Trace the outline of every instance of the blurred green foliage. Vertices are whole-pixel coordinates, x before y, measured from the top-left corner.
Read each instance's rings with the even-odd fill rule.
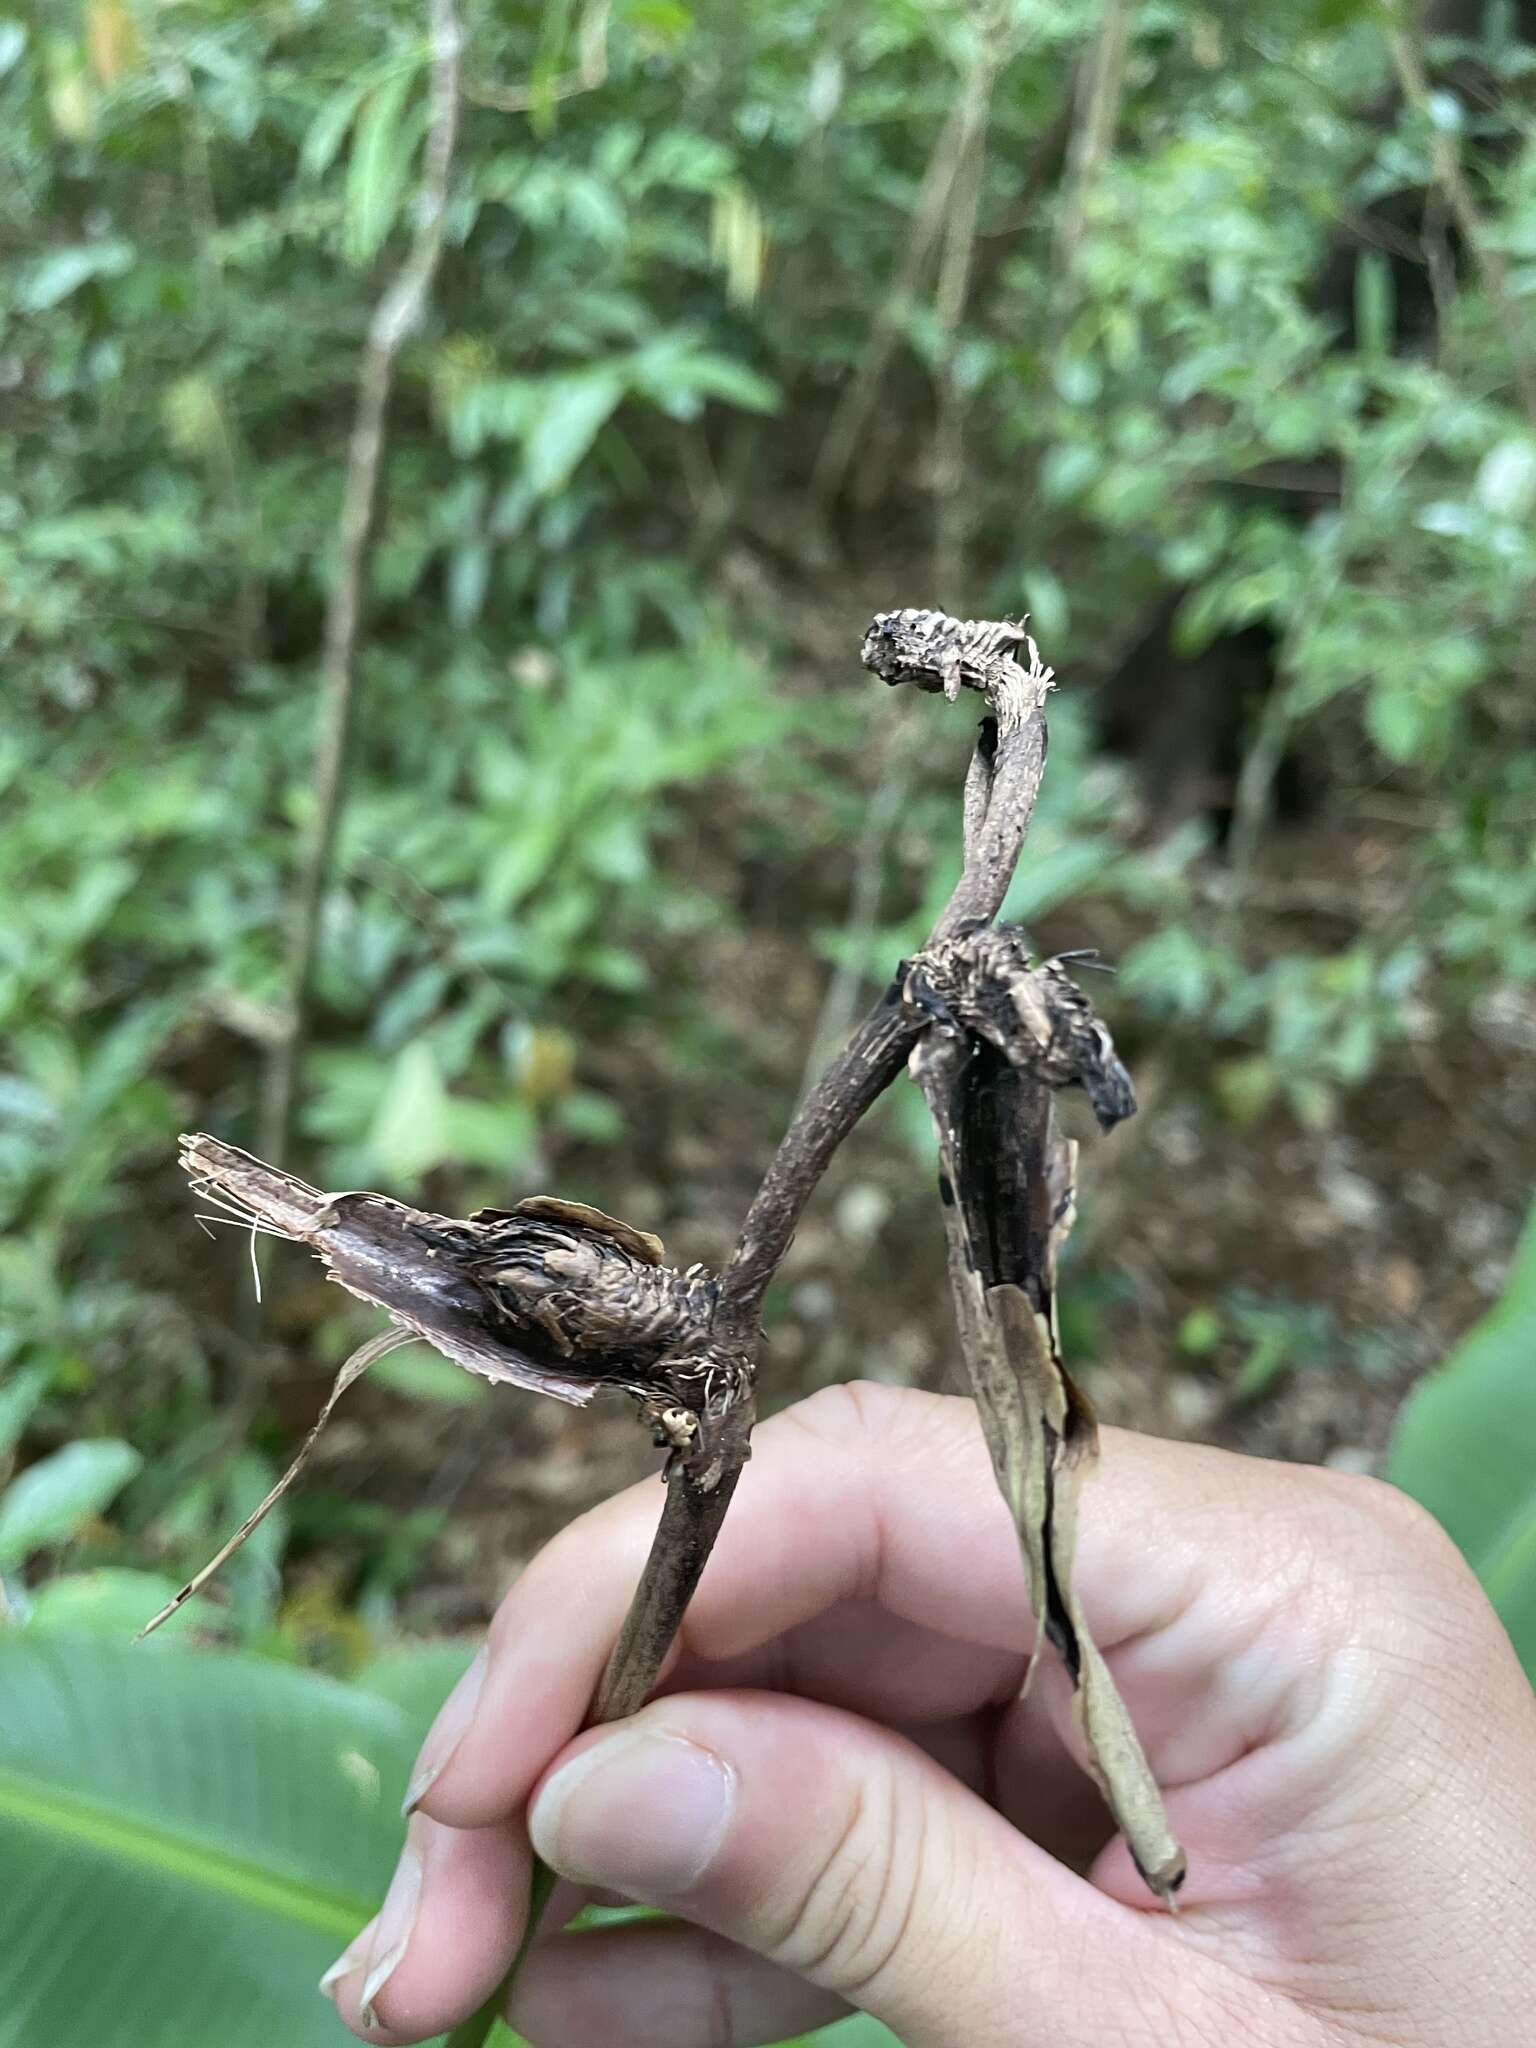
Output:
[[[446,251],[427,324],[403,353],[362,643],[353,769],[326,914],[299,1139],[317,1180],[468,1199],[530,1184],[575,1148],[624,1140],[624,1088],[590,1052],[641,1021],[682,1060],[741,1061],[694,965],[698,943],[741,922],[749,867],[772,873],[828,958],[878,970],[919,930],[954,861],[953,763],[922,740],[873,931],[832,926],[868,792],[847,770],[884,701],[799,685],[781,657],[802,608],[857,633],[868,591],[994,614],[1026,608],[1064,679],[1044,801],[1011,911],[1129,934],[1110,1008],[1204,1060],[1222,1114],[1326,1122],[1415,1022],[1536,977],[1532,624],[1536,558],[1536,424],[1519,396],[1536,274],[1530,51],[1506,6],[1465,9],[1466,40],[1428,44],[1429,105],[1403,103],[1371,0],[1135,5],[1117,131],[1064,246],[1076,84],[1102,12],[1090,4],[697,6],[661,0],[551,7],[473,0]],[[137,1557],[190,1562],[271,1472],[211,1421],[213,1374],[240,1378],[239,1341],[197,1305],[164,1230],[170,1134],[186,1120],[252,1139],[260,1066],[283,1021],[285,921],[312,799],[313,686],[357,367],[369,316],[408,229],[427,105],[424,13],[398,0],[327,9],[305,0],[68,0],[0,20],[1,193],[0,641],[8,678],[0,776],[0,1371],[33,1390],[31,1450],[127,1437],[150,1462],[115,1509]],[[1095,694],[1159,605],[1173,614],[1172,652],[1135,681],[1144,708],[1236,633],[1263,639],[1269,682],[1222,709],[1236,742],[1222,799],[1168,816],[1133,760],[1102,752]],[[1346,835],[1386,807],[1406,820],[1328,941],[1261,928],[1270,797],[1291,754]],[[1001,33],[962,317],[909,254],[955,101]],[[845,490],[828,502],[811,485],[837,406],[888,349]],[[1430,162],[1433,133],[1455,143],[1501,283],[1451,220]],[[270,1626],[281,1517],[237,1597],[244,1640]],[[925,588],[944,491],[962,528],[966,589]],[[966,455],[959,513],[933,453],[942,408],[958,409]],[[398,1521],[370,1535],[387,1592],[428,1532]],[[1240,1312],[1236,1337],[1284,1364],[1295,1342]],[[405,1359],[388,1376],[423,1399],[449,1388]]]
[[[1536,1210],[1532,1208],[1502,1297],[1457,1347],[1444,1366],[1416,1389],[1399,1416],[1390,1451],[1387,1476],[1436,1514],[1477,1572],[1506,1626],[1528,1674],[1536,1681],[1536,1483],[1530,1454],[1536,1423]]]

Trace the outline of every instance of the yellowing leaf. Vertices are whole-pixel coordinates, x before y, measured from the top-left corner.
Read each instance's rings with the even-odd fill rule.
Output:
[[[103,85],[111,86],[126,74],[139,68],[143,58],[143,45],[136,22],[122,0],[93,0],[86,13],[85,42],[91,68]]]
[[[48,86],[47,99],[49,113],[57,133],[67,141],[79,143],[92,139],[96,129],[96,97],[83,70],[57,75]]]

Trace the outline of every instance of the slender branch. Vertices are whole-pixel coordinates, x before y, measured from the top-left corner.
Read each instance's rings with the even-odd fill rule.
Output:
[[[965,107],[957,103],[941,128],[920,184],[899,269],[889,285],[872,324],[858,368],[838,403],[817,455],[810,486],[813,499],[824,506],[837,496],[875,405],[881,383],[899,341],[903,319],[921,283],[939,239],[965,149]]]
[[[600,88],[607,80],[609,68],[608,41],[612,0],[589,0],[577,27],[577,67],[546,80],[508,87],[488,80],[472,79],[465,82],[462,95],[474,104],[505,113],[525,113]]]
[[[1055,256],[1058,275],[1069,284],[1073,277],[1089,205],[1112,151],[1122,105],[1132,9],[1129,0],[1109,0],[1080,85],[1078,108],[1069,154],[1067,192],[1058,228]]]
[[[460,64],[464,38],[455,0],[429,0],[431,63],[429,115],[413,242],[372,316],[359,378],[339,523],[339,559],[327,606],[320,677],[320,717],[313,769],[313,814],[296,907],[290,960],[287,1027],[268,1068],[262,1151],[276,1164],[286,1159],[307,1035],[322,904],[330,880],[346,782],[348,744],[355,709],[357,644],[365,598],[385,444],[386,420],[400,351],[423,317],[442,249],[444,219],[458,126]]]
[[[1536,377],[1519,308],[1511,289],[1503,256],[1493,244],[1476,203],[1451,134],[1435,118],[1430,87],[1416,39],[1406,24],[1402,0],[1396,0],[1391,12],[1397,24],[1388,35],[1392,57],[1405,98],[1428,127],[1431,172],[1470,251],[1505,336],[1514,384],[1526,416],[1536,425]]]
[[[653,1544],[634,1599],[607,1666],[589,1719],[594,1726],[627,1717],[642,1707],[661,1668],[709,1556],[744,1465],[755,1412],[749,1395],[732,1411],[722,1473],[713,1488],[707,1487],[684,1465],[671,1475]]]
[[[961,877],[929,937],[932,945],[971,924],[990,921],[1000,912],[1038,792],[1046,751],[1044,700],[1052,679],[1032,652],[1029,672],[995,649],[983,658],[994,665],[975,678],[963,672],[968,658],[960,641],[942,630],[981,631],[932,613],[881,614],[865,643],[864,662],[891,681],[915,681],[919,687],[949,689],[952,676],[986,695],[992,714],[984,721],[967,780],[965,861]],[[894,982],[855,1031],[848,1045],[802,1102],[748,1211],[735,1251],[723,1274],[714,1327],[717,1338],[736,1348],[753,1341],[764,1292],[787,1250],[802,1211],[836,1149],[900,1071],[924,1026],[904,1011]],[[908,643],[880,646],[881,629],[890,641],[900,634],[926,636],[928,651],[919,658]]]
[[[967,399],[957,373],[956,339],[970,290],[976,246],[988,127],[995,78],[1006,53],[1002,22],[994,12],[978,25],[976,46],[965,80],[959,161],[950,189],[934,304],[935,319],[942,341],[936,380],[936,415],[933,449],[933,491],[935,502],[935,587],[942,593],[959,587],[970,505],[962,486]]]

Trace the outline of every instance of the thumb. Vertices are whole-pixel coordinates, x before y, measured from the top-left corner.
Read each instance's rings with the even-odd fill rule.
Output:
[[[1164,1915],[1121,1906],[1067,1871],[913,1745],[850,1714],[793,1697],[739,1692],[668,1696],[621,1724],[580,1737],[536,1791],[528,1816],[535,1849],[562,1876],[622,1893],[707,1927],[882,2019],[913,2048],[934,2044],[1068,2048],[1143,2037],[1149,2009],[1163,2016],[1160,2043],[1262,2038],[1260,2028],[1241,2033],[1242,1985],[1182,1942]]]

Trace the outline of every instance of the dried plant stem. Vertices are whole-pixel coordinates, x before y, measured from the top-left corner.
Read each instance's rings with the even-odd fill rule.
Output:
[[[355,711],[357,652],[386,441],[386,421],[400,350],[422,320],[441,254],[447,197],[457,135],[463,34],[455,0],[429,0],[431,63],[429,118],[412,245],[373,313],[359,377],[338,532],[338,562],[327,605],[319,686],[320,712],[312,781],[313,811],[296,907],[289,966],[286,1027],[270,1058],[263,1115],[262,1150],[267,1159],[280,1165],[287,1156],[306,1043],[322,906],[331,875],[345,792],[348,746]]]
[[[708,1487],[683,1467],[669,1477],[662,1512],[647,1563],[604,1675],[589,1719],[596,1726],[627,1717],[643,1705],[661,1670],[714,1543],[744,1465],[755,1411],[749,1395],[732,1410],[728,1425],[732,1440],[715,1484]]]
[[[710,1330],[710,1349],[720,1360],[737,1362],[736,1394],[708,1430],[706,1457],[674,1462],[651,1550],[589,1715],[591,1726],[623,1718],[641,1708],[657,1681],[716,1540],[750,1450],[755,1362],[763,1297],[793,1238],[796,1223],[837,1148],[901,1071],[926,1026],[904,1006],[899,975],[802,1102],[755,1195],[720,1286]],[[966,784],[964,870],[929,944],[997,916],[1038,794],[1046,750],[1043,704],[1052,677],[1035,663],[1028,673],[1009,662],[1010,677],[990,698]],[[489,2010],[502,2011],[549,1894],[536,1869],[528,1929],[517,1964]],[[468,2035],[463,2048],[477,2048],[484,2034]]]

